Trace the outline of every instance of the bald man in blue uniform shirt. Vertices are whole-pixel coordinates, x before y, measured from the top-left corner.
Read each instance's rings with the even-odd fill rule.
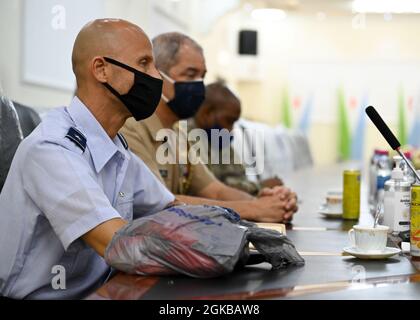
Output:
[[[157,179],[139,158],[130,152],[123,136],[117,133],[127,118],[134,116],[139,121],[154,111],[160,98],[161,78],[154,65],[151,43],[143,31],[137,26],[122,20],[94,20],[83,28],[76,39],[73,50],[72,63],[78,86],[77,93],[69,106],[52,110],[29,137],[21,143],[16,153],[0,198],[0,294],[11,298],[56,299],[82,298],[100,286],[110,273],[110,269],[103,258],[105,250],[115,233],[130,220],[161,210],[175,201],[174,197]],[[57,270],[65,270],[65,283],[57,287],[52,284]]]

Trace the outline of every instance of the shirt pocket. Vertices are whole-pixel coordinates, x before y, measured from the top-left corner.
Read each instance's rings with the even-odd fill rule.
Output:
[[[129,221],[132,220],[133,214],[134,197],[124,197],[119,199],[118,200],[116,208],[116,209],[124,219],[129,220]]]

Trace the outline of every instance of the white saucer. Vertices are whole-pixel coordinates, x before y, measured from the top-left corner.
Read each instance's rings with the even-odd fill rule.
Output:
[[[400,248],[386,247],[384,251],[380,252],[365,252],[353,247],[346,247],[342,249],[344,252],[361,259],[385,259],[393,256],[401,252]]]
[[[336,219],[338,218],[342,218],[342,213],[329,212],[328,207],[327,209],[325,205],[321,205],[318,211],[318,213],[322,215],[327,218],[332,218]]]

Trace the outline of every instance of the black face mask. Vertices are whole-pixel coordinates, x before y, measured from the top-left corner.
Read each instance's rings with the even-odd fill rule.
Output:
[[[151,116],[155,111],[159,103],[161,97],[163,82],[162,80],[148,75],[120,62],[104,56],[105,61],[118,66],[134,73],[134,83],[128,93],[122,95],[117,92],[112,86],[107,83],[103,83],[126,107],[137,121],[145,119]]]
[[[174,84],[175,94],[174,98],[166,103],[174,113],[181,119],[186,119],[194,116],[202,104],[205,98],[205,88],[204,84],[202,80],[190,81],[176,81],[171,78],[167,75],[165,73],[161,72],[162,75],[167,78],[170,82]]]

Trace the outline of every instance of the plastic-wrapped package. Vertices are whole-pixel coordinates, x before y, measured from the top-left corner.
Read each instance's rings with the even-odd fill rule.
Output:
[[[5,182],[14,154],[19,144],[23,139],[23,136],[21,127],[16,110],[13,104],[13,102],[6,97],[0,95],[0,192]]]
[[[109,265],[117,269],[131,274],[154,275],[184,274],[192,277],[205,278],[214,277],[229,273],[236,267],[245,265],[249,256],[249,240],[259,250],[264,261],[270,262],[274,268],[284,267],[290,264],[299,265],[305,262],[296,251],[292,243],[283,235],[276,231],[259,228],[254,224],[241,220],[238,214],[229,209],[215,206],[198,206],[186,205],[171,207],[149,216],[133,220],[115,234],[105,253],[105,259]]]

